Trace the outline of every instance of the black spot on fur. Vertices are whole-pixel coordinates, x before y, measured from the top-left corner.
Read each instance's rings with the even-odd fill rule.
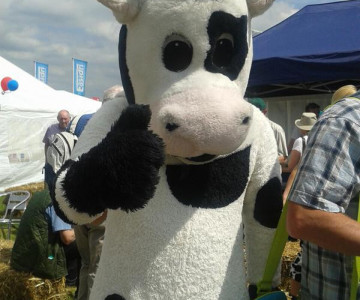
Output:
[[[108,296],[103,300],[126,300],[125,298],[116,294],[113,294]]]
[[[70,221],[60,208],[55,196],[55,184],[53,188],[49,191],[51,196],[53,205],[57,215],[64,221],[70,224],[75,224],[71,221]],[[72,164],[74,164],[74,161],[72,160],[67,160],[61,167],[57,173],[57,176],[61,173],[67,169],[71,167]],[[104,211],[100,209],[99,212]],[[95,212],[94,215],[96,214]]]
[[[126,25],[122,25],[119,36],[118,50],[119,56],[119,63],[121,79],[124,90],[127,100],[129,104],[134,104],[135,102],[135,97],[133,88],[129,74],[129,71],[126,60],[126,47],[127,29]]]
[[[168,165],[166,170],[167,180],[170,188],[174,196],[183,204],[195,207],[206,208],[216,208],[225,207],[240,197],[246,186],[249,174],[249,161],[250,147],[247,148],[223,159],[219,159],[207,164],[201,165]]]
[[[281,183],[279,178],[274,177],[267,182],[258,192],[255,205],[254,212],[254,218],[264,226],[271,228],[276,228],[280,217],[283,205],[282,201],[281,188]]]
[[[120,208],[126,211],[133,211],[144,207],[155,191],[159,179],[158,172],[164,161],[163,143],[160,138],[147,129],[150,118],[150,111],[147,106],[131,105],[126,109],[107,135],[99,144],[80,157],[79,161],[67,163],[69,168],[63,183],[66,198],[77,211],[95,215],[107,208],[114,209]]]
[[[213,73],[220,73],[230,78],[230,80],[235,80],[238,76],[243,67],[248,54],[247,33],[247,16],[243,16],[237,18],[230,14],[221,11],[217,11],[212,14],[209,20],[208,28],[207,29],[209,37],[209,42],[211,47],[207,55],[205,62],[205,69]],[[217,53],[219,46],[219,38],[224,34],[232,36],[233,40],[233,47],[228,47],[224,50],[219,50],[221,53]],[[217,63],[217,61],[223,61],[223,65]]]

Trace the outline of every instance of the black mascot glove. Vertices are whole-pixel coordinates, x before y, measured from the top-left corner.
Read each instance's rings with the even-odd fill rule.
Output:
[[[69,161],[63,166],[69,168],[62,185],[66,195],[71,205],[79,211],[94,215],[107,208],[114,209],[119,208],[126,211],[133,211],[144,207],[153,196],[159,179],[158,173],[160,168],[164,163],[164,146],[162,140],[156,135],[148,130],[151,114],[149,107],[144,105],[131,105],[125,109],[118,120],[104,139],[87,153],[83,154],[77,162]]]

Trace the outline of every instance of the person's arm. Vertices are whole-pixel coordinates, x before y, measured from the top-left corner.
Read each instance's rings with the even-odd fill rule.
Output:
[[[59,231],[60,238],[62,242],[64,245],[68,245],[74,241],[75,241],[75,234],[73,229],[68,229],[70,230],[63,230]]]
[[[286,157],[284,156],[280,156],[282,155],[278,156],[278,160],[281,165],[287,164],[286,163]]]
[[[89,224],[95,225],[96,225],[96,226],[101,224],[106,220],[107,216],[107,210],[105,210],[103,214],[98,218]]]
[[[300,152],[296,150],[292,150],[290,156],[289,156],[290,158],[287,164],[287,166],[282,165],[282,172],[287,173],[293,172],[292,171],[299,162],[301,157],[301,156]]]
[[[297,175],[288,197],[289,203],[287,217],[287,226],[288,232],[291,236],[305,240],[332,251],[338,252],[349,255],[360,255],[360,224],[343,213],[350,204],[351,200],[359,193],[359,170],[360,128],[357,121],[351,120],[352,116],[356,120],[360,117],[358,113],[358,108],[354,109],[345,117],[338,115],[340,107],[343,114],[349,112],[351,102],[345,104],[332,107],[337,117],[321,118],[314,126],[310,134],[307,146],[311,150],[304,153]]]
[[[74,241],[75,241],[75,233],[73,229],[72,230],[71,225],[63,221],[56,213],[52,204],[51,206],[47,207],[45,211],[46,213],[50,219],[52,232],[56,233],[57,232],[59,233],[60,239],[63,244],[68,245]]]
[[[292,237],[305,240],[318,245],[323,248],[333,251],[343,253],[347,255],[360,255],[360,223],[352,219],[341,213],[333,213],[309,208],[289,201],[287,216],[287,228],[288,232]]]

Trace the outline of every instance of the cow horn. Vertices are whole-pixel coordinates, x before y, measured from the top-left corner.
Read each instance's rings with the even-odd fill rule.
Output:
[[[118,22],[122,24],[126,24],[130,22],[135,18],[138,13],[140,9],[140,5],[138,0],[96,0],[112,10],[113,13]]]
[[[275,0],[247,0],[248,7],[250,16],[253,17],[260,15],[266,11],[272,4]]]

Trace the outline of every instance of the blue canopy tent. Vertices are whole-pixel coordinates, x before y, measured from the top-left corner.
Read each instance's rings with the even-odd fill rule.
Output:
[[[353,84],[359,88],[360,84],[360,0],[351,0],[317,5],[308,5],[282,22],[253,38],[254,56],[246,96],[251,97],[272,97],[328,93],[332,93],[338,88],[346,84]]]

